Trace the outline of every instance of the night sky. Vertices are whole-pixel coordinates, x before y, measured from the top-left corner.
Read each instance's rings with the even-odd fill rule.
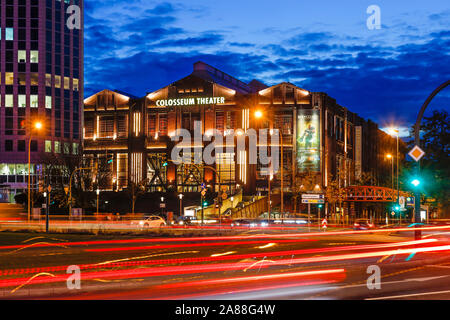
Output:
[[[318,0],[314,1],[294,0],[234,0],[222,1],[200,0],[177,1],[121,0],[85,0],[85,97],[104,89],[118,89],[141,97],[192,73],[192,63],[202,60],[245,82],[257,79],[269,85],[287,81],[308,90],[326,92],[340,104],[368,119],[372,119],[384,127],[394,123],[406,129],[414,122],[420,107],[431,92],[439,85],[450,78],[450,5],[448,0],[407,1],[403,0],[341,0]],[[377,4],[381,9],[382,29],[369,31],[366,24],[368,5]],[[449,109],[450,88],[446,88],[430,106],[430,110]]]

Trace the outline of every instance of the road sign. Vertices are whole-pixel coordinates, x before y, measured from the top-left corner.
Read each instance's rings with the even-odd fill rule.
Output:
[[[201,192],[201,195],[204,197],[206,195],[206,191],[204,188]]]
[[[160,203],[160,208],[166,208],[166,204],[164,203]]]
[[[405,197],[401,196],[399,199],[399,203],[402,209],[404,209],[406,204],[406,200]]]
[[[202,183],[201,186],[202,189],[206,189],[206,187],[205,183]]]
[[[52,189],[50,185],[49,185],[47,189],[49,193],[50,193]]]
[[[325,204],[325,200],[323,199],[302,199],[302,203],[305,204]]]
[[[222,199],[225,200],[228,198],[228,197],[227,193],[223,192],[222,195]]]
[[[409,156],[417,162],[419,162],[423,157],[426,153],[418,146],[415,146],[411,151],[409,154]]]
[[[325,198],[324,194],[302,194],[302,199],[312,199],[310,200],[317,199],[323,199]]]
[[[327,219],[324,219],[322,222],[322,228],[327,229]]]
[[[406,199],[406,205],[409,206],[414,206],[415,204],[415,197],[409,197],[407,198]]]

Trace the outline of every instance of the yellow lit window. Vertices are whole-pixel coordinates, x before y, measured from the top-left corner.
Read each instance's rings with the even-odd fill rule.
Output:
[[[55,88],[61,88],[61,76],[55,75]]]
[[[6,72],[5,75],[5,84],[8,85],[13,85],[14,83],[14,74],[11,72]]]
[[[45,82],[46,81],[45,83],[46,87],[51,87],[52,81],[52,75],[50,74],[46,74],[46,78]]]
[[[66,90],[70,89],[70,78],[68,77],[64,77],[64,89],[66,89]]]
[[[74,78],[73,81],[73,91],[79,91],[79,80]]]

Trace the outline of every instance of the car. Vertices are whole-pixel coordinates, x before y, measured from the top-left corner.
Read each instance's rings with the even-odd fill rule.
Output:
[[[374,229],[375,227],[375,225],[367,219],[357,219],[354,224],[353,229],[356,230],[367,230]]]
[[[253,220],[243,219],[235,219],[231,224],[232,227],[246,227],[250,228],[251,227],[255,227],[257,226],[256,222],[252,221]]]
[[[136,221],[132,221],[131,224],[133,225],[137,225],[143,228],[160,228],[167,225],[166,224],[165,220],[162,217],[153,215],[151,216],[145,217],[144,219]]]

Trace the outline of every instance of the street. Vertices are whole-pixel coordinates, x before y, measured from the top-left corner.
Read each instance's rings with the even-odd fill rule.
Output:
[[[379,230],[372,232],[337,231],[328,233],[310,232],[285,232],[256,229],[242,231],[237,235],[194,237],[171,237],[161,238],[142,235],[134,236],[44,235],[1,233],[0,260],[0,298],[7,299],[146,299],[169,300],[187,299],[214,300],[351,299],[450,299],[450,244],[447,225],[424,231],[423,239],[416,241],[411,231]],[[368,289],[368,266],[379,266],[381,289]],[[74,274],[68,271],[70,265],[80,269],[80,288],[70,288]]]

